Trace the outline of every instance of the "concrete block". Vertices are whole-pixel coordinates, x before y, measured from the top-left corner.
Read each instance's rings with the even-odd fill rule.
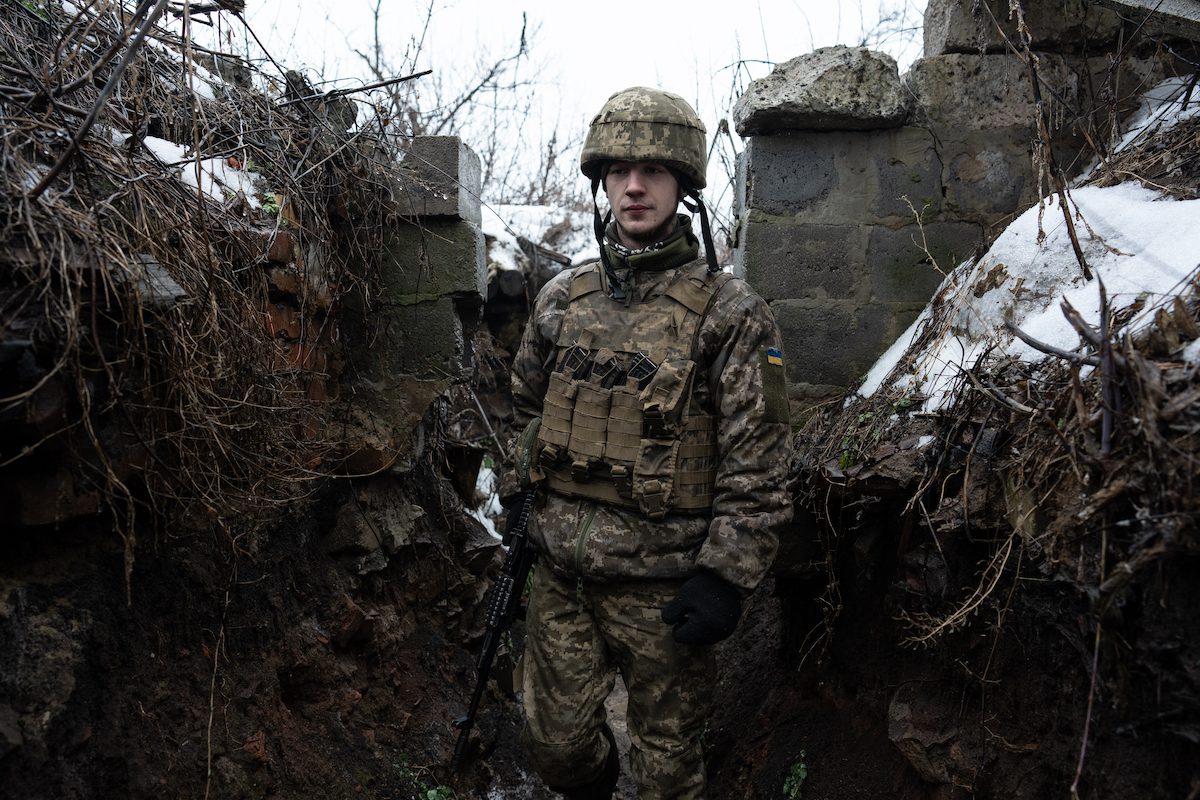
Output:
[[[993,140],[989,143],[979,142],[977,146],[959,144],[952,153],[946,153],[945,185],[947,206],[956,216],[990,222],[1014,213],[1036,200],[1036,177],[1033,173],[1031,145],[1027,143],[1021,148]]]
[[[824,301],[803,299],[774,301],[770,304],[781,333],[789,385],[837,386],[847,389],[858,381],[890,343],[885,337],[894,326],[890,325],[893,308],[884,304],[862,303],[847,300]]]
[[[736,131],[743,136],[748,136],[799,130],[864,130],[893,127],[901,123],[906,115],[906,99],[900,84],[896,62],[890,56],[859,47],[836,46],[818,49],[779,65],[766,77],[754,80],[736,103],[733,112]]]
[[[734,255],[734,272],[747,280],[768,301],[785,298],[843,298],[858,294],[866,297],[864,262],[865,240],[862,225],[840,225],[795,224],[786,219],[767,217],[752,211],[742,228],[738,247]]]
[[[481,164],[478,156],[456,136],[419,136],[414,138],[410,150],[403,163],[404,171],[398,191],[399,208],[403,215],[424,217],[451,217],[481,225]]]
[[[871,299],[878,303],[925,306],[947,273],[972,254],[983,239],[983,228],[977,224],[957,222],[935,222],[919,226],[914,224],[895,230],[875,225],[869,231],[866,258],[870,271]]]
[[[846,141],[848,134],[821,132],[752,137],[743,153],[744,167],[743,195],[745,207],[771,214],[797,214],[816,210],[821,203],[828,200],[839,187],[837,161],[847,153],[849,146]],[[844,196],[850,192],[842,191],[837,196]]]
[[[952,136],[961,131],[995,130],[1007,128],[1034,130],[1036,123],[1035,109],[1030,82],[1023,60],[1016,55],[986,55],[946,54],[918,59],[902,79],[914,98],[912,123],[931,126],[940,139],[943,132]],[[1060,55],[1041,54],[1039,75],[1043,81],[1042,96],[1058,98],[1057,113],[1068,116],[1080,110],[1084,97],[1081,78]]]
[[[1164,34],[1200,42],[1200,8],[1194,0],[1098,0],[1102,5],[1110,7],[1140,25],[1144,33],[1156,35]]]
[[[942,178],[942,163],[936,148],[934,138],[928,129],[913,127],[905,127],[876,134],[873,138],[877,139],[866,175],[866,192],[869,221],[889,222],[914,219],[914,210],[925,218],[936,216],[941,211],[943,199]],[[838,168],[845,172],[847,163]],[[852,154],[850,159],[856,159],[858,155]]]
[[[470,222],[422,219],[419,223],[400,221],[390,232],[382,262],[384,293],[388,301],[401,304],[421,302],[449,295],[470,295],[482,302],[487,290],[486,247],[481,227]]]
[[[386,372],[390,372],[429,376],[434,375],[457,376],[463,372],[466,352],[462,322],[451,298],[443,297],[433,300],[411,304],[389,304],[377,310],[384,320],[384,339],[375,345],[382,348],[384,352],[383,364]]]
[[[1005,41],[1005,35],[1015,44],[1019,43],[1015,20],[1009,20],[1009,0],[928,0],[924,19],[924,55],[929,56],[956,53],[1006,52],[1008,46]],[[1068,52],[1086,49],[1096,51],[1117,41],[1121,28],[1121,19],[1117,14],[1090,0],[1028,0],[1023,4],[1028,29],[1032,38],[1031,49]]]
[[[917,208],[927,207],[926,214],[937,214],[941,204],[941,166],[931,133],[925,128],[904,127],[885,131],[851,132],[808,132],[753,138],[744,152],[744,178],[740,189],[748,208],[776,215],[796,215],[797,220],[807,223],[843,224],[849,221],[901,223],[914,215],[901,198],[906,195]]]

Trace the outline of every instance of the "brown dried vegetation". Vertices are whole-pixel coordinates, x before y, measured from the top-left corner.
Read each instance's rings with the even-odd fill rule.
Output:
[[[346,298],[374,296],[373,254],[396,210],[388,192],[397,158],[365,132],[347,133],[355,106],[344,98],[316,95],[299,76],[289,72],[286,100],[252,88],[247,63],[199,47],[154,25],[167,4],[94,2],[71,14],[58,5],[4,0],[0,23],[0,195],[0,318],[4,352],[0,386],[7,432],[0,444],[0,468],[12,475],[50,469],[66,450],[79,468],[72,490],[116,511],[131,561],[139,515],[166,525],[225,529],[232,518],[242,536],[286,504],[300,503],[335,465],[331,402],[339,362],[336,318]],[[182,144],[186,154],[176,163],[150,146],[157,139]],[[208,194],[195,186],[214,186],[213,172],[243,177]]]

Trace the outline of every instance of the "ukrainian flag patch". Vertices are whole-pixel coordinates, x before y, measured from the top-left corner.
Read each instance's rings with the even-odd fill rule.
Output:
[[[766,352],[766,359],[768,364],[776,366],[783,366],[782,352],[776,348],[768,348]]]

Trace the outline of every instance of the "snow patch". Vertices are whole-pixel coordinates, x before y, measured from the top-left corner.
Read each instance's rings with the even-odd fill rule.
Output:
[[[497,492],[497,476],[491,467],[483,466],[478,473],[476,487],[477,493],[485,499],[481,505],[469,510],[469,514],[483,525],[486,531],[494,538],[498,540],[502,538],[495,526],[493,519],[502,517],[504,512],[499,500],[499,496]]]
[[[1110,187],[1085,187],[1071,191],[1071,210],[1084,255],[1097,280],[1086,281],[1074,254],[1058,201],[1048,202],[1041,221],[1046,236],[1038,241],[1038,207],[1030,208],[1005,230],[978,262],[965,264],[948,277],[936,296],[950,306],[940,311],[931,305],[873,366],[856,396],[869,397],[882,386],[918,392],[926,397],[924,411],[937,411],[953,396],[964,369],[972,367],[985,350],[1030,362],[1042,359],[1045,354],[1013,336],[1003,325],[1007,320],[1038,341],[1069,352],[1080,348],[1079,335],[1062,314],[1062,301],[1069,302],[1091,326],[1099,327],[1101,282],[1106,289],[1110,308],[1132,310],[1126,329],[1132,334],[1152,323],[1154,312],[1184,289],[1200,269],[1200,201],[1163,199],[1159,194],[1134,182]],[[917,337],[938,319],[942,326],[920,352],[902,361]]]
[[[161,138],[146,135],[142,141],[143,145],[162,163],[168,166],[176,164],[186,159],[186,148],[182,146]]]
[[[240,197],[245,199],[250,208],[257,209],[262,205],[256,195],[259,173],[232,168],[224,158],[212,158],[199,161],[199,183],[197,177],[197,165],[195,161],[189,161],[181,168],[180,179],[185,185],[194,188],[200,187],[204,193],[220,202],[233,197]]]
[[[588,213],[546,205],[518,205],[499,204],[483,208],[483,227],[485,234],[498,238],[522,236],[570,258],[572,264],[598,257],[598,251],[592,230],[592,216]]]

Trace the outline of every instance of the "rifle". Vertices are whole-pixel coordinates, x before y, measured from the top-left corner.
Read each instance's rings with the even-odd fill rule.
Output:
[[[477,680],[466,715],[454,721],[454,725],[460,732],[456,743],[451,766],[453,771],[458,771],[465,754],[479,703],[488,681],[489,674],[504,632],[510,627],[519,609],[522,593],[536,554],[529,546],[526,534],[529,516],[534,498],[534,490],[528,490],[521,495],[519,515],[515,525],[506,534],[508,551],[500,572],[490,590],[487,604],[486,627],[482,648],[476,666]]]

